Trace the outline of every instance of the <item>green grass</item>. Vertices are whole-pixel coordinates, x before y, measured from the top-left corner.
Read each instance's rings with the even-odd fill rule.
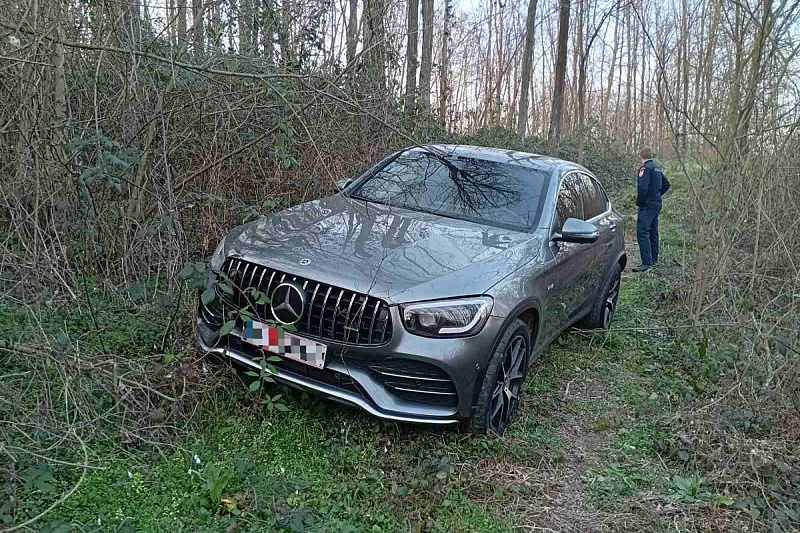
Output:
[[[184,294],[175,338],[170,330],[163,351],[160,345],[176,303],[163,301],[153,281],[132,303],[129,289],[117,289],[87,280],[92,306],[85,300],[66,305],[0,303],[0,339],[37,347],[51,346],[52,359],[24,363],[0,349],[0,376],[4,376],[0,418],[22,421],[45,435],[34,434],[28,425],[7,433],[20,448],[38,439],[51,444],[73,423],[91,412],[103,414],[81,428],[92,466],[77,491],[44,520],[66,522],[86,531],[367,532],[493,532],[555,527],[555,518],[577,530],[612,521],[619,506],[640,504],[645,492],[658,504],[674,490],[666,480],[686,470],[690,450],[672,431],[669,420],[679,403],[699,394],[698,384],[711,388],[721,354],[699,355],[697,346],[650,327],[659,324],[665,307],[660,296],[673,288],[674,268],[669,265],[644,275],[624,277],[613,332],[606,334],[564,333],[529,371],[520,417],[502,439],[464,435],[455,429],[401,426],[377,420],[355,410],[274,387],[254,393],[223,368],[200,359],[191,346],[191,297]],[[44,470],[27,470],[36,460],[21,453],[17,479],[0,493],[0,524],[23,521],[38,514],[79,481],[80,468],[52,463]],[[174,404],[156,396],[131,392],[139,403],[117,405],[109,380],[92,379],[91,370],[76,371],[81,387],[72,389],[64,379],[64,361],[91,360],[102,360],[114,353],[121,373],[159,385],[159,390],[182,400]],[[676,209],[667,208],[661,225],[665,262],[680,257],[684,241]],[[70,437],[52,455],[73,464],[83,461],[82,448]],[[288,412],[268,413],[259,407],[259,394],[284,394]],[[116,428],[127,427],[148,440],[127,439]],[[636,527],[660,530],[642,514]],[[76,404],[89,407],[76,418],[69,414]],[[152,409],[167,412],[166,419],[153,422]],[[676,202],[682,186],[678,178],[671,201]],[[222,502],[212,501],[215,482]]]

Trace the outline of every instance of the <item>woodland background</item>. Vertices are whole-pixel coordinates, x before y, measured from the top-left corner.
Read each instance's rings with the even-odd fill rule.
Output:
[[[177,275],[188,262],[206,260],[221,236],[234,225],[332,192],[335,178],[354,177],[393,149],[430,142],[468,143],[556,155],[582,162],[598,176],[630,217],[638,148],[651,145],[680,188],[681,237],[673,246],[671,286],[648,301],[672,310],[664,328],[714,375],[714,394],[704,390],[702,375],[688,378],[695,393],[686,412],[703,419],[689,429],[686,416],[670,419],[675,432],[689,440],[714,427],[724,406],[750,413],[744,433],[707,441],[708,470],[721,468],[721,450],[734,441],[744,455],[730,455],[723,471],[745,485],[753,527],[796,527],[800,489],[798,473],[800,277],[800,3],[788,0],[531,0],[528,4],[515,0],[355,0],[0,0],[0,307],[3,390],[1,453],[12,497],[28,462],[59,455],[61,444],[79,450],[100,435],[151,443],[175,442],[181,432],[152,422],[149,417],[176,399],[163,366],[191,350],[189,336],[194,290]],[[122,354],[104,345],[104,336],[129,315],[158,324],[155,341],[134,327]],[[719,345],[732,349],[736,360],[707,360]],[[194,397],[207,393],[198,381]]]

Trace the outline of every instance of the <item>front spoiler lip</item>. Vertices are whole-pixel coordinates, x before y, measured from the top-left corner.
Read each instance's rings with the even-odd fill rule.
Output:
[[[359,395],[311,380],[305,379],[292,373],[276,368],[276,373],[270,376],[289,385],[315,392],[333,400],[352,405],[360,408],[372,415],[379,418],[398,422],[443,425],[455,424],[459,420],[453,419],[430,418],[390,414],[379,410],[368,401]],[[229,348],[208,346],[198,334],[196,337],[197,341],[206,352],[228,357],[255,370],[261,370],[260,366],[239,351]]]

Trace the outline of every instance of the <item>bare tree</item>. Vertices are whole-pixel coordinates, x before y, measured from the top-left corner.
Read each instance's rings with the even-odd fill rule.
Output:
[[[352,69],[352,65],[356,55],[359,31],[358,30],[358,0],[349,0],[349,21],[347,25],[347,66]]]
[[[408,38],[406,60],[406,108],[407,112],[411,110],[416,98],[416,94],[418,51],[418,30],[419,0],[408,0],[407,17],[407,30]]]
[[[440,82],[440,124],[443,129],[446,127],[446,121],[450,88],[449,87],[449,52],[448,48],[450,39],[451,11],[451,0],[445,0],[445,5],[442,36],[442,47],[441,51],[439,80]]]
[[[535,23],[537,4],[537,0],[529,0],[526,21],[526,29],[525,46],[523,52],[523,58],[522,75],[520,87],[519,107],[518,118],[518,133],[520,137],[524,138],[526,134],[528,119],[528,108],[529,94],[531,90],[531,77],[533,54],[535,38]]]
[[[567,49],[569,25],[570,8],[570,4],[569,0],[560,0],[559,30],[558,33],[558,49],[555,68],[554,85],[551,120],[549,134],[549,138],[552,149],[557,149],[560,143],[561,129],[561,122],[564,94],[564,90],[567,62]]]
[[[432,65],[433,37],[433,0],[422,0],[423,37],[422,50],[422,59],[419,83],[419,89],[421,102],[425,113],[430,113],[430,108]]]

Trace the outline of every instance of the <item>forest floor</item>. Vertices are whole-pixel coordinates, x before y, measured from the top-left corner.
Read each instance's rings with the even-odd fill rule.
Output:
[[[81,479],[82,448],[75,443],[69,453],[57,452],[62,463],[39,461],[8,482],[0,508],[0,529],[38,515],[81,480],[77,490],[31,528],[38,531],[102,531],[180,532],[184,531],[465,532],[530,531],[567,532],[746,531],[753,527],[746,515],[725,507],[735,495],[712,492],[694,502],[673,476],[689,477],[695,472],[691,462],[666,453],[682,437],[672,433],[670,421],[690,408],[670,380],[665,379],[664,362],[671,351],[684,349],[663,327],[672,302],[665,296],[680,282],[685,190],[676,179],[661,216],[662,264],[648,273],[633,275],[629,269],[637,263],[634,211],[628,197],[616,200],[624,212],[629,261],[611,334],[593,334],[568,330],[549,347],[529,372],[520,416],[503,438],[469,436],[454,428],[433,428],[386,423],[349,408],[276,389],[249,394],[240,374],[205,359],[186,339],[183,352],[160,354],[141,339],[161,336],[163,328],[151,307],[132,313],[113,314],[119,298],[100,287],[90,316],[76,308],[49,310],[0,302],[0,323],[44,331],[61,324],[68,328],[71,342],[91,349],[94,330],[104,337],[104,349],[148,361],[176,382],[215,382],[202,395],[176,408],[169,404],[136,425],[138,434],[153,434],[151,441],[126,438],[127,433],[84,441],[92,469]],[[289,411],[268,411],[253,399],[280,393]],[[7,385],[19,381],[9,359],[0,359],[0,374]],[[13,409],[3,402],[0,414],[11,417]],[[31,397],[40,384],[25,385]],[[208,504],[221,494],[222,506]],[[165,431],[146,433],[157,425]]]

